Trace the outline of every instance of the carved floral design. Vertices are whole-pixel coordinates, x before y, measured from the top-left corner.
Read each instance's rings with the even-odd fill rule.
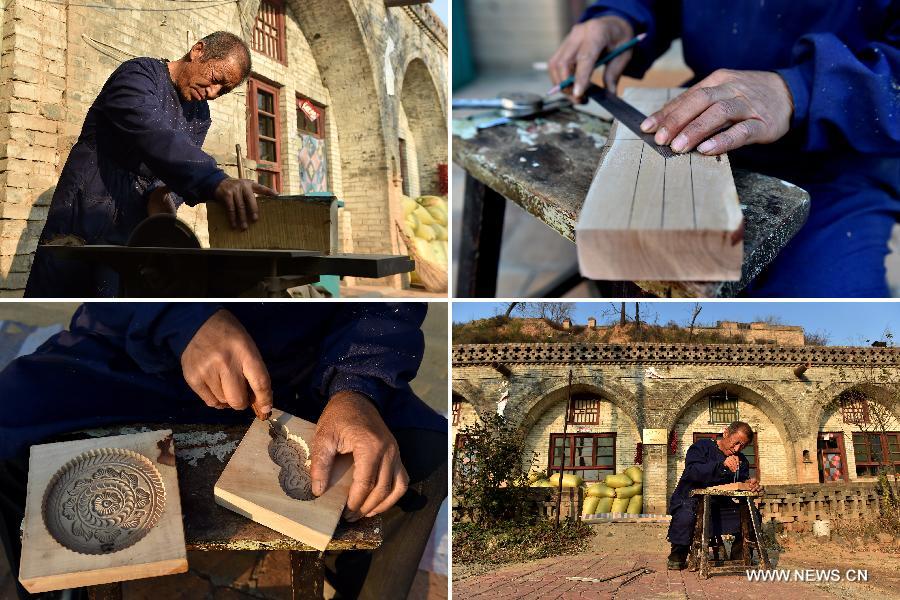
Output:
[[[302,437],[290,434],[282,427],[272,429],[272,440],[269,445],[269,454],[274,463],[280,467],[279,476],[279,483],[284,491],[289,497],[299,500],[306,501],[314,499],[310,472],[311,464],[309,447]]]
[[[95,449],[82,454],[67,463],[53,476],[45,492],[42,511],[45,524],[50,534],[57,542],[73,551],[88,554],[105,554],[119,551],[132,545],[145,536],[157,523],[165,507],[165,488],[159,473],[150,460],[134,451],[119,449]]]

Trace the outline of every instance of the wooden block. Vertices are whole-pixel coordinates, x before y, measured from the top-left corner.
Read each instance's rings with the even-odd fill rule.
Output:
[[[210,248],[314,250],[333,255],[338,252],[337,211],[337,199],[333,196],[281,196],[277,198],[258,196],[259,220],[255,223],[250,223],[246,231],[231,228],[227,210],[219,203],[207,203]]]
[[[317,498],[311,495],[308,469],[309,451],[316,425],[279,410],[273,410],[271,418],[286,431],[287,439],[282,435],[273,435],[267,422],[255,420],[237,448],[214,487],[215,502],[254,521],[320,550],[325,550],[333,535],[346,503],[352,478],[352,458],[348,455],[339,456],[332,470],[329,486],[325,493]]]
[[[168,430],[31,446],[19,581],[29,592],[34,593],[186,572],[188,568],[172,434]]]
[[[727,156],[710,157],[694,152],[665,159],[624,126],[614,123],[576,226],[576,243],[581,273],[586,277],[604,280],[731,281],[740,280],[743,258],[743,219]],[[650,88],[628,88],[623,97],[644,114],[652,113],[682,91]]]

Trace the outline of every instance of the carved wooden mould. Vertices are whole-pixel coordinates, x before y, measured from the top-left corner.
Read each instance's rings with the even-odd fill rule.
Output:
[[[56,472],[46,488],[42,505],[42,516],[49,532],[57,542],[73,551],[88,554],[105,554],[119,551],[132,545],[142,538],[157,524],[165,506],[166,492],[159,472],[147,458],[133,451],[115,448],[101,448],[88,451],[71,460]]]

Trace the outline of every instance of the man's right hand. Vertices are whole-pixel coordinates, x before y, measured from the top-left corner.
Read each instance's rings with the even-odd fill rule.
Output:
[[[252,180],[228,177],[220,182],[214,192],[214,200],[222,204],[228,211],[231,227],[235,229],[239,228],[244,230],[248,229],[248,218],[254,222],[258,220],[258,208],[256,198],[257,194],[272,196],[277,196],[277,192]]]
[[[223,309],[216,312],[200,327],[182,353],[181,362],[184,379],[195,393],[210,407],[222,409],[230,407],[236,410],[244,410],[253,401],[260,413],[269,413],[273,407],[270,376],[255,343],[241,323],[228,311]]]
[[[732,472],[737,472],[740,466],[740,461],[737,455],[730,455],[723,461],[723,465]]]
[[[550,77],[555,86],[575,73],[575,86],[562,90],[576,101],[580,101],[590,84],[590,79],[596,62],[604,51],[610,51],[627,42],[635,35],[630,23],[621,17],[607,15],[575,25],[548,63]],[[603,77],[604,86],[615,94],[616,84],[632,55],[633,51],[629,50],[605,65]]]

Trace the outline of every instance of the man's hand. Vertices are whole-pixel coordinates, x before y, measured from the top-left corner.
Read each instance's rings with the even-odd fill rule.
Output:
[[[313,492],[317,497],[326,491],[334,459],[337,454],[353,453],[354,469],[345,515],[348,521],[355,521],[364,516],[369,517],[382,513],[396,503],[406,491],[409,479],[400,458],[398,445],[371,401],[358,393],[345,391],[337,394],[330,399],[318,421],[311,449],[311,471]]]
[[[573,86],[562,91],[577,101],[581,101],[583,94],[590,84],[590,78],[596,62],[605,49],[610,51],[630,40],[634,35],[632,25],[623,18],[615,16],[603,16],[575,25],[548,63],[550,78],[554,84],[558,84],[575,73],[575,82]],[[615,94],[616,84],[632,55],[633,51],[629,50],[605,65],[603,77],[604,86]]]
[[[220,182],[214,193],[214,200],[224,205],[228,212],[231,226],[235,229],[239,228],[244,230],[248,229],[248,218],[254,222],[258,220],[258,208],[256,198],[257,194],[272,196],[277,196],[277,192],[252,180],[228,177]]]
[[[723,465],[732,472],[737,472],[740,466],[740,461],[737,455],[730,455],[723,461]]]
[[[148,216],[159,214],[170,214],[175,215],[177,211],[174,202],[169,194],[171,190],[166,186],[162,186],[152,191],[148,197],[147,208]]]
[[[718,155],[749,144],[772,143],[787,133],[793,111],[793,100],[787,85],[777,73],[758,71],[739,71],[719,69],[669,102],[659,111],[649,116],[640,126],[644,132],[655,133],[655,143],[670,146],[675,152],[688,152],[694,148],[705,155]]]
[[[210,407],[221,409],[228,407],[238,410],[246,409],[252,399],[261,413],[270,413],[272,406],[272,394],[270,377],[255,343],[240,322],[228,311],[223,309],[216,312],[201,326],[182,353],[181,362],[184,378],[193,391]]]
[[[751,478],[745,482],[746,489],[752,492],[757,493],[761,492],[763,488],[759,483],[757,479]]]

